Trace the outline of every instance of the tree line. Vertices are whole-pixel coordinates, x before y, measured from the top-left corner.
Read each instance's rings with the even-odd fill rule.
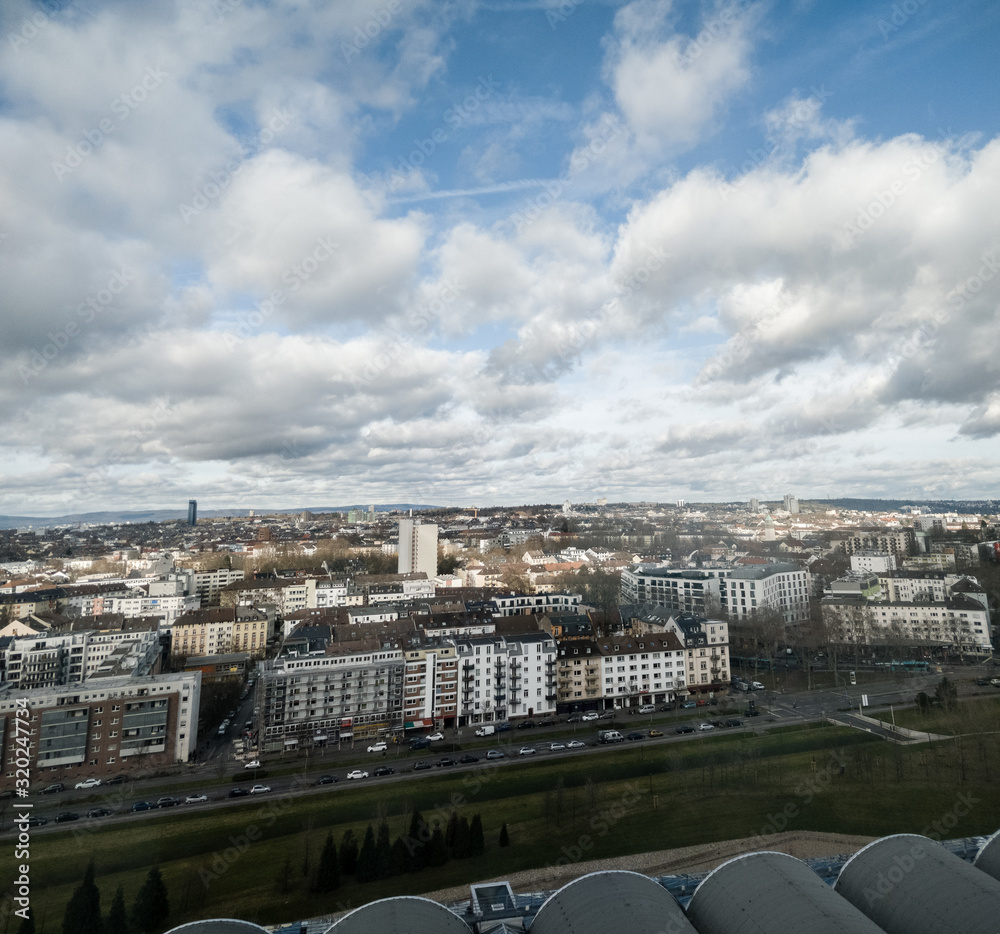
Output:
[[[94,862],[90,861],[86,868],[83,880],[75,890],[66,906],[63,919],[62,934],[155,934],[165,928],[165,923],[170,914],[168,893],[158,867],[151,868],[129,911],[126,907],[124,888],[120,885],[113,896],[107,915],[102,915],[100,891],[96,883]],[[34,934],[34,918],[29,912],[29,917],[21,923],[18,934]]]

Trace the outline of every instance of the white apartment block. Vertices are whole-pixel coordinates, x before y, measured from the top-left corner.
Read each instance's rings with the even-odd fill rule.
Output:
[[[785,623],[793,623],[809,619],[811,580],[811,573],[791,564],[771,564],[733,570],[723,583],[722,606],[732,617],[747,617],[763,609],[775,610],[781,613]]]
[[[860,530],[839,541],[839,545],[847,556],[869,551],[877,551],[891,554],[900,559],[914,553],[916,540],[913,529],[905,529],[893,530],[878,529],[874,530]]]
[[[497,606],[497,616],[507,617],[525,614],[554,614],[579,614],[582,600],[581,595],[564,592],[555,592],[544,594],[491,594],[489,600]]]
[[[728,572],[724,570],[708,569],[674,569],[640,564],[622,572],[621,585],[622,602],[631,604],[652,603],[675,611],[709,615],[722,603],[723,579]]]
[[[437,558],[438,526],[434,524],[423,524],[418,519],[402,518],[399,523],[398,570],[400,574],[423,572],[428,580],[432,580],[437,574]]]
[[[896,570],[897,566],[896,556],[887,552],[865,551],[850,556],[851,571],[880,574]]]

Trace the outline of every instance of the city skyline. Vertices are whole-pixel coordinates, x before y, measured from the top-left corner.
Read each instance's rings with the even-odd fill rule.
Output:
[[[993,47],[1000,11],[982,0],[937,7],[923,2],[825,6],[801,0],[761,3],[354,0],[324,8],[268,2],[12,2],[0,9],[0,147],[0,276],[5,354],[0,366],[0,513],[44,516],[124,508],[233,504],[266,510],[290,502],[427,503],[703,501],[808,498],[975,499],[993,495],[1000,402],[996,365],[1000,121]]]

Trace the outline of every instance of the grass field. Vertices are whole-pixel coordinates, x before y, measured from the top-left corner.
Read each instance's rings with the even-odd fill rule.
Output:
[[[955,819],[944,836],[989,832],[1000,826],[1000,800],[992,784],[1000,774],[997,744],[982,755],[971,744],[960,758],[950,742],[914,747],[889,746],[865,733],[822,724],[777,729],[766,734],[717,735],[694,742],[622,748],[565,761],[520,762],[486,770],[436,772],[419,780],[342,787],[323,795],[292,793],[217,811],[171,811],[159,817],[33,837],[31,859],[32,887],[38,934],[60,932],[64,907],[89,858],[94,858],[105,911],[118,884],[124,886],[129,905],[151,866],[159,865],[170,893],[172,925],[204,917],[238,917],[266,924],[344,910],[390,894],[412,894],[533,868],[741,837],[760,836],[791,829],[876,835],[904,831],[922,832],[936,821]],[[360,886],[349,876],[332,896],[311,893],[309,879],[328,831],[338,840],[349,827],[360,840],[368,823],[387,818],[393,838],[406,832],[412,810],[444,823],[453,807],[466,816],[481,813],[487,842],[484,856]],[[497,846],[501,823],[508,823],[511,847]],[[955,809],[959,791],[976,803]]]

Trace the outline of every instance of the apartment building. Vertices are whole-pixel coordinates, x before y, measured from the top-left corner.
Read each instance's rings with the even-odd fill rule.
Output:
[[[415,729],[426,727],[446,728],[456,726],[459,714],[457,647],[453,641],[429,639],[422,644],[418,643],[405,649],[403,704],[404,729]]]
[[[270,633],[270,624],[266,613],[253,607],[237,606],[201,609],[185,614],[174,623],[171,634],[171,652],[175,655],[211,655],[242,651],[258,657],[264,654]]]
[[[780,612],[786,624],[809,620],[811,577],[810,573],[793,564],[774,563],[743,568],[731,571],[722,585],[721,596],[722,609],[734,617],[752,616],[757,611],[768,609]]]
[[[721,569],[674,569],[640,564],[622,572],[621,585],[621,602],[630,604],[653,603],[674,611],[714,615],[722,601],[723,580],[728,572]]]
[[[581,595],[564,592],[554,592],[542,594],[491,593],[488,598],[495,606],[495,616],[506,617],[526,614],[547,613],[570,614],[579,613],[582,600]]]
[[[142,676],[133,674],[97,676],[85,682],[52,686],[0,698],[0,759],[3,763],[2,790],[14,788],[17,758],[27,751],[32,779],[42,782],[61,780],[69,782],[91,777],[105,778],[134,768],[149,769],[188,761],[196,749],[201,680],[199,672]],[[14,724],[17,707],[25,701],[30,712],[28,748],[14,744],[18,731]]]
[[[914,530],[908,528],[896,530],[879,529],[859,530],[844,538],[839,539],[836,544],[847,556],[873,551],[891,554],[899,560],[916,552],[916,538]]]

